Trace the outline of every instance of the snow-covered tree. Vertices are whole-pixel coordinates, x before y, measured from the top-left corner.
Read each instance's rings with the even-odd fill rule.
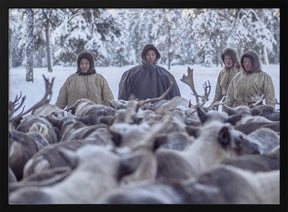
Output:
[[[141,23],[141,19],[139,18],[143,12],[141,9],[123,9],[118,10],[118,15],[119,13],[124,27],[125,35],[127,36],[126,45],[125,45],[127,49],[126,48],[127,55],[129,55],[130,64],[134,64],[142,62],[141,61],[141,52],[143,48],[142,40],[143,36],[142,35],[142,31],[140,27]]]
[[[141,53],[145,44],[151,43],[155,44],[155,38],[154,33],[155,27],[159,26],[159,22],[156,17],[157,17],[157,10],[148,8],[146,9],[127,9],[123,11],[126,12],[126,13],[124,21],[124,26],[127,32],[129,38],[127,44],[126,44],[131,49],[127,49],[129,52],[135,54],[134,58],[134,63],[141,63]]]
[[[65,65],[69,65],[76,64],[76,59],[77,54],[81,53],[84,49],[85,44],[88,39],[87,37],[91,32],[87,26],[87,24],[82,14],[83,9],[71,8],[69,9],[63,9],[58,11],[58,15],[62,23],[54,30],[52,39],[55,45],[54,58],[55,64]]]
[[[178,9],[161,9],[162,15],[159,15],[159,19],[162,24],[158,26],[157,34],[155,35],[156,39],[156,44],[159,49],[162,53],[162,62],[163,62],[168,65],[168,69],[170,69],[171,64],[178,64],[183,62],[182,57],[182,43],[183,43],[182,39],[183,39],[182,35],[183,29],[185,26],[183,25],[182,16],[182,10]]]
[[[25,48],[26,58],[26,81],[33,81],[33,60],[34,44],[33,40],[34,22],[34,13],[32,9],[30,8],[27,9],[26,29],[26,44]]]
[[[107,10],[103,9],[99,9],[98,14],[94,14],[94,18],[92,20],[91,24],[95,30],[93,30],[91,37],[85,47],[87,50],[94,51],[96,56],[96,62],[95,64],[107,66],[109,65],[113,65],[119,61],[115,61],[117,57],[124,63],[125,58],[121,57],[122,52],[121,47],[125,44],[121,42],[121,31],[120,29],[121,25],[120,21],[116,22],[111,14]],[[93,13],[93,11],[90,12]]]
[[[28,66],[27,49],[29,43],[29,52],[34,50],[34,67],[47,67],[51,71],[53,65],[76,65],[77,55],[83,51],[89,51],[95,56],[95,66],[108,66],[112,65],[119,66],[141,63],[141,55],[144,45],[152,43],[158,48],[161,54],[160,64],[173,65],[190,64],[223,65],[220,57],[222,50],[228,47],[235,48],[240,56],[244,51],[251,49],[257,52],[264,64],[279,63],[280,35],[280,10],[276,8],[254,9],[239,8],[219,9],[196,8],[178,9],[160,9],[154,8],[136,9],[72,8],[33,8],[34,22],[33,39],[28,42],[26,27],[28,23],[28,9],[9,9],[9,66],[13,67],[21,65]]]
[[[218,65],[221,61],[219,60],[219,56],[224,47],[226,46],[227,34],[230,28],[229,27],[230,23],[228,18],[225,17],[224,9],[202,9],[199,13],[194,15],[195,17],[191,26],[192,31],[189,37],[195,39],[198,50],[198,57],[202,60],[201,63],[209,66],[213,64]]]
[[[23,22],[23,12],[18,9],[9,9],[9,67],[11,68],[19,66],[21,66],[24,59],[24,47],[19,46],[20,41],[23,36],[22,31],[25,30],[25,25]]]
[[[35,15],[35,20],[37,16],[37,26],[35,23],[35,27],[38,33],[41,46],[42,52],[43,52],[41,56],[39,54],[39,62],[41,61],[42,62],[43,61],[44,66],[47,66],[48,70],[48,72],[52,72],[52,68],[53,64],[52,57],[53,51],[52,53],[53,48],[53,44],[51,42],[51,31],[53,31],[55,27],[59,25],[58,10],[56,9],[40,8],[42,9],[38,9],[37,13]],[[42,63],[39,65],[42,66]]]
[[[249,49],[256,51],[262,59],[264,63],[269,64],[268,58],[267,51],[273,51],[273,47],[276,43],[275,37],[272,35],[275,33],[267,28],[269,21],[265,20],[263,16],[264,14],[262,9],[237,9],[236,13],[236,17],[234,22],[233,33],[229,39],[229,43],[233,42],[237,44],[237,49],[240,50],[240,54]],[[274,18],[271,15],[270,18]]]
[[[95,65],[113,65],[114,52],[115,48],[122,44],[119,40],[121,33],[120,29],[110,13],[105,9],[75,9],[64,9],[60,14],[63,22],[54,30],[53,37],[54,42],[57,47],[55,53],[56,63],[63,64],[69,64],[67,65],[75,64],[76,58],[78,54],[84,51],[90,51],[94,56],[96,60]]]
[[[275,64],[280,62],[280,56],[279,58],[280,48],[280,10],[278,9],[262,9],[260,14],[259,16],[267,29],[272,35],[274,39],[273,40],[270,36],[270,44],[268,49],[266,45],[263,48],[263,53],[265,50],[268,54],[264,54],[263,59],[265,64],[269,64],[270,62]]]
[[[113,44],[113,48],[114,50],[110,53],[111,55],[111,64],[116,66],[120,66],[132,64],[135,64],[136,62],[135,52],[133,48],[130,44],[131,33],[130,33],[128,29],[130,20],[127,15],[128,13],[128,9],[113,9],[107,11],[112,15],[114,24],[121,33],[117,33],[117,37],[113,36],[114,40]]]

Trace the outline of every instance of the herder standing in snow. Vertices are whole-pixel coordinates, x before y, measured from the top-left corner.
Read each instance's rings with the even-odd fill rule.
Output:
[[[101,75],[96,72],[94,65],[94,59],[92,54],[88,52],[83,52],[78,56],[77,61],[77,72],[69,76],[61,88],[55,105],[63,109],[67,106],[68,108],[75,103],[79,99],[84,98],[88,99],[97,104],[109,105],[108,100],[113,100],[114,98],[111,90],[105,78]]]
[[[163,98],[169,100],[176,96],[180,96],[180,92],[176,81],[173,75],[166,70],[162,67],[158,66],[157,63],[160,57],[160,53],[153,44],[148,44],[144,46],[141,57],[142,59],[142,64],[132,68],[123,74],[119,84],[119,88],[118,99],[127,100],[135,99],[144,100],[149,98],[153,98],[161,96],[170,86],[170,78],[173,82],[173,86],[169,93]]]
[[[217,83],[215,91],[215,95],[211,105],[218,101],[221,101],[222,97],[224,102],[227,93],[228,87],[231,82],[233,78],[238,72],[242,70],[239,60],[238,54],[237,54],[236,50],[235,50],[231,48],[227,48],[222,52],[221,56],[222,60],[223,61],[225,66],[219,74],[217,79]]]
[[[235,75],[229,86],[227,93],[226,104],[227,106],[234,107],[242,105],[250,105],[258,101],[262,95],[264,95],[265,103],[270,106],[275,107],[275,93],[273,83],[271,77],[266,73],[261,70],[261,66],[260,61],[258,55],[252,51],[248,51],[242,55],[241,60],[241,65],[244,70]]]

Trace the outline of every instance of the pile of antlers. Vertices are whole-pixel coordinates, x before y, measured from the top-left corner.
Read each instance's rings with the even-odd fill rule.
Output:
[[[49,103],[51,99],[52,95],[52,88],[54,81],[55,77],[52,78],[51,82],[43,75],[42,75],[44,79],[45,83],[45,91],[46,89],[44,96],[39,102],[34,105],[29,109],[24,112],[25,108],[25,106],[23,107],[21,112],[16,116],[12,117],[15,113],[16,112],[22,107],[26,97],[22,97],[22,94],[21,91],[19,97],[18,95],[16,96],[14,101],[9,101],[9,122],[11,122],[15,121],[19,119],[33,110],[34,110],[45,104]]]
[[[196,103],[195,107],[201,107],[209,100],[208,98],[210,94],[211,90],[211,86],[209,80],[205,81],[204,85],[203,83],[204,95],[199,95],[196,91],[194,83],[193,72],[193,68],[192,70],[189,66],[187,71],[188,73],[187,77],[185,74],[184,74],[180,80],[186,84],[190,87],[196,99]],[[201,102],[200,104],[200,100],[201,98]]]

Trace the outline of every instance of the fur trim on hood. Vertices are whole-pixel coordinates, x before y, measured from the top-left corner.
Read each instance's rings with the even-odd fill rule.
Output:
[[[246,69],[244,68],[243,63],[244,57],[246,57],[250,58],[252,63],[253,67],[251,72],[260,72],[261,70],[261,66],[259,58],[257,54],[257,53],[254,52],[254,51],[250,51],[250,50],[246,52],[242,55],[241,60],[241,65],[244,71]]]
[[[225,65],[224,58],[224,57],[228,55],[229,56],[231,57],[232,61],[234,66],[238,69],[240,68],[240,64],[238,55],[236,51],[237,50],[235,50],[231,48],[227,48],[222,52],[221,57],[223,62]]]
[[[79,55],[77,59],[77,70],[76,74],[77,73],[80,75],[88,75],[95,74],[96,72],[94,62],[94,58],[92,54],[88,52],[83,52],[80,54]],[[83,60],[83,58],[87,59],[90,63],[90,67],[88,71],[88,72],[85,73],[84,74],[80,68],[80,62],[82,58]]]
[[[146,60],[145,57],[146,53],[150,50],[153,50],[156,54],[156,61],[160,59],[161,56],[159,52],[156,47],[152,44],[148,44],[146,45],[145,45],[142,51],[141,57],[143,61],[144,60],[145,61]]]

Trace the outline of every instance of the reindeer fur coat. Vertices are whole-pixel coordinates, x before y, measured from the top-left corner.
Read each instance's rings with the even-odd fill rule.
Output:
[[[234,49],[230,48],[226,48],[221,55],[222,60],[225,65],[224,59],[225,55],[229,55],[232,59],[233,63],[233,66],[230,68],[224,67],[219,74],[217,79],[217,83],[215,91],[215,95],[212,104],[217,101],[220,101],[227,93],[228,87],[232,80],[235,75],[242,70],[241,67],[238,56],[237,52]]]
[[[265,101],[266,104],[275,107],[275,93],[273,83],[271,77],[266,73],[262,71],[259,59],[256,53],[252,51],[247,51],[249,52],[244,53],[241,59],[241,63],[243,70],[237,74],[235,76],[231,82],[228,88],[226,100],[226,105],[232,107],[243,105],[248,105],[257,101],[260,99],[261,95],[264,95]],[[244,57],[248,57],[251,59],[253,66],[253,70],[249,72],[245,71],[243,65],[243,61]]]
[[[90,53],[84,52],[79,55],[77,61],[78,67],[77,72],[69,76],[61,88],[55,105],[63,109],[67,106],[67,108],[74,104],[78,99],[84,98],[88,99],[97,104],[103,104],[109,106],[108,100],[113,100],[114,98],[111,90],[105,78],[101,75],[97,73],[94,67],[94,61],[93,57]],[[80,65],[80,60],[84,58],[88,59],[90,63],[90,70],[86,73],[81,72]]]

